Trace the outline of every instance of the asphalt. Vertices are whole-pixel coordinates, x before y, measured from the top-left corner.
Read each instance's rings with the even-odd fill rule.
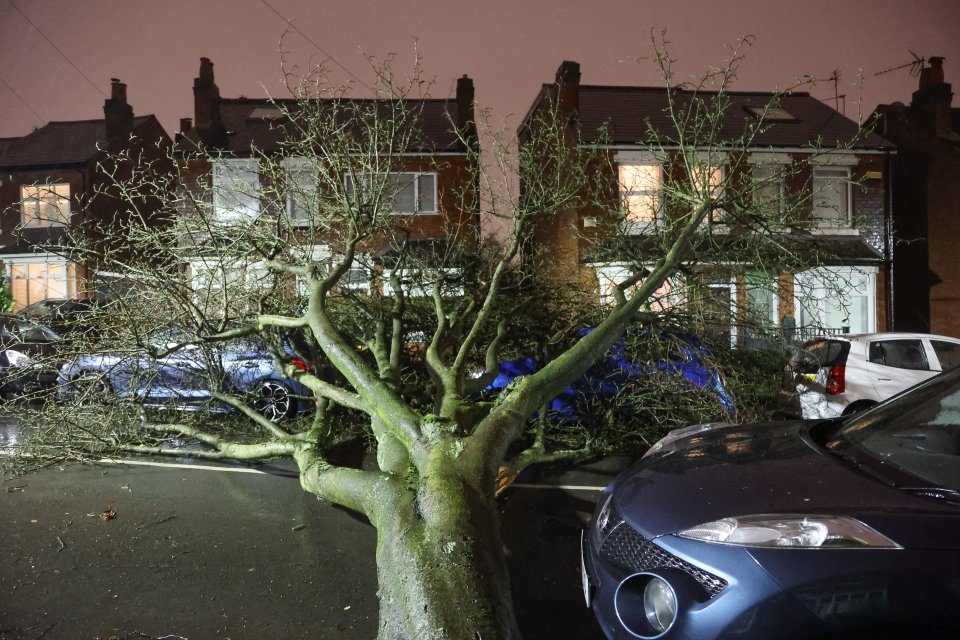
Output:
[[[73,464],[0,481],[0,639],[218,639],[375,638],[377,618],[374,530],[360,515],[323,503],[301,490],[291,467],[282,464],[249,466],[212,465],[175,461],[173,467],[150,464]],[[579,534],[601,488],[625,462],[614,460],[564,474],[528,478],[501,497],[501,515],[519,623],[526,639],[567,638],[591,640],[603,637],[583,603],[579,579]]]

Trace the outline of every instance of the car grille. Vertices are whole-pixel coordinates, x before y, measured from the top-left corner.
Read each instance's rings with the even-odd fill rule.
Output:
[[[648,571],[658,569],[674,569],[684,572],[698,582],[711,599],[727,586],[727,582],[667,552],[635,531],[617,514],[611,509],[611,514],[600,535],[607,534],[599,551],[600,556],[623,569],[634,572]]]

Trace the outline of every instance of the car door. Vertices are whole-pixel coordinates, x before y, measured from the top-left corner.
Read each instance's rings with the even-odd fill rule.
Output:
[[[960,340],[955,340],[938,336],[929,338],[925,341],[928,348],[928,359],[932,362],[933,368],[943,371],[948,371],[960,365]]]
[[[917,337],[904,338],[874,339],[868,345],[866,369],[877,393],[877,400],[883,400],[939,373],[939,369],[932,366],[921,338]]]

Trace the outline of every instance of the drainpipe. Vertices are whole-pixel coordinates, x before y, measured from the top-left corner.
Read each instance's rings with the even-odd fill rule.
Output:
[[[896,331],[894,307],[895,302],[894,283],[893,236],[893,221],[892,217],[893,209],[893,165],[892,153],[888,150],[885,154],[884,163],[884,180],[885,184],[884,211],[884,258],[887,265],[886,299],[887,331]]]

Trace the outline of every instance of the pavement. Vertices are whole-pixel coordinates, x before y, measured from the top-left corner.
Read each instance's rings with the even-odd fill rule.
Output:
[[[0,481],[0,640],[78,639],[318,639],[375,638],[377,629],[375,532],[362,516],[321,502],[300,488],[293,468],[289,463],[238,465],[135,459],[116,463],[70,464]],[[601,639],[599,629],[583,603],[579,577],[579,535],[600,490],[624,464],[624,460],[614,460],[517,484],[501,497],[501,515],[519,622],[525,639],[554,638]]]

